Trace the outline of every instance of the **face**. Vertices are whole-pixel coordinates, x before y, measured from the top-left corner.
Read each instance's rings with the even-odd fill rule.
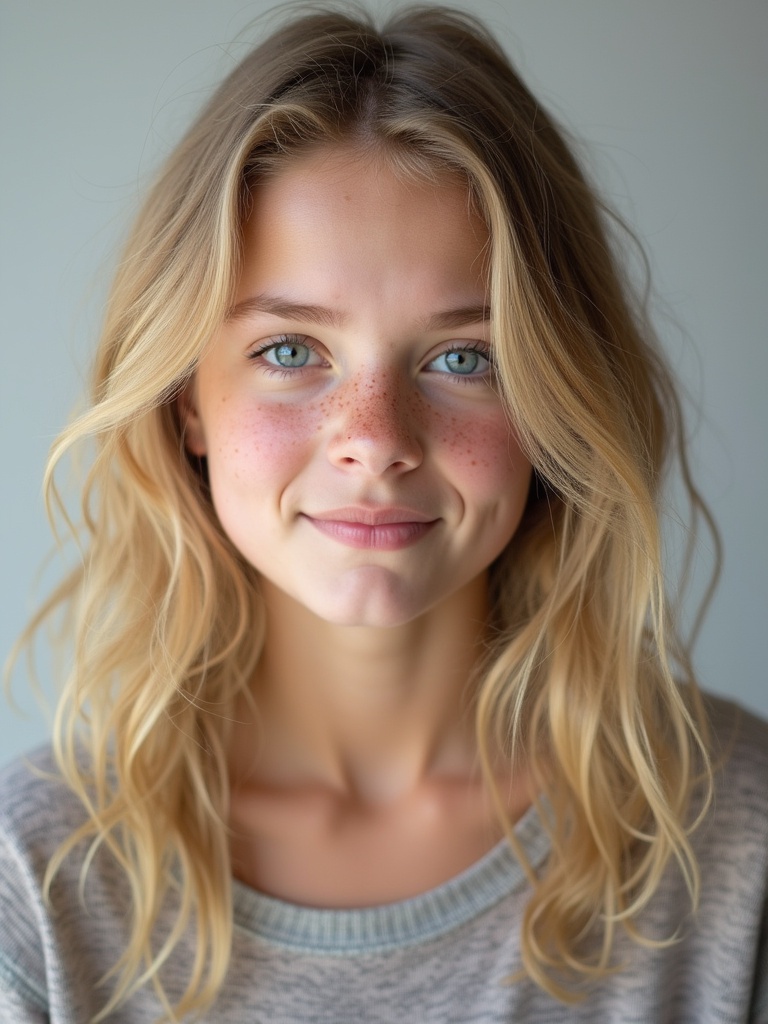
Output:
[[[470,209],[466,190],[451,179],[420,185],[397,176],[385,161],[337,147],[302,157],[258,187],[244,234],[244,259],[236,301],[182,400],[188,451],[206,457],[213,503],[225,533],[265,580],[326,621],[341,625],[394,626],[416,619],[484,578],[489,565],[509,542],[521,518],[531,474],[493,386],[487,301],[487,229]]]

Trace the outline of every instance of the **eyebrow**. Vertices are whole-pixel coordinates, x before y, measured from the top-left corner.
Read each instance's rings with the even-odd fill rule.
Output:
[[[245,299],[234,305],[227,312],[225,320],[229,321],[246,319],[254,314],[265,313],[287,319],[335,327],[342,326],[347,319],[346,314],[318,305],[297,303],[282,297],[262,294]]]
[[[349,319],[349,314],[319,305],[293,302],[285,297],[260,294],[238,302],[227,311],[226,321],[243,320],[257,314],[264,313],[288,319],[330,327],[342,327]],[[451,329],[491,320],[490,308],[485,304],[472,304],[435,313],[418,321],[418,329],[426,333],[441,330]]]
[[[456,308],[433,314],[424,320],[419,322],[419,326],[426,332],[457,328],[480,322],[490,321],[491,317],[490,307],[484,304],[475,304]]]

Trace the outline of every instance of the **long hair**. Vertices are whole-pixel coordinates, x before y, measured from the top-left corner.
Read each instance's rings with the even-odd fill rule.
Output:
[[[490,233],[490,292],[497,384],[535,473],[524,518],[508,548],[491,567],[494,637],[476,694],[477,734],[488,787],[494,792],[491,762],[499,748],[511,764],[528,765],[547,804],[540,809],[552,841],[550,858],[537,875],[526,862],[497,800],[510,840],[529,872],[530,896],[520,938],[525,972],[559,999],[610,970],[614,930],[623,926],[643,942],[636,920],[668,869],[679,870],[695,904],[698,875],[689,839],[691,793],[702,776],[705,807],[709,782],[705,719],[682,642],[676,639],[665,596],[659,524],[662,479],[670,454],[680,454],[694,508],[700,506],[685,469],[679,403],[641,310],[624,284],[613,250],[611,220],[580,171],[563,135],[514,72],[500,48],[477,21],[464,14],[428,7],[404,9],[378,31],[365,17],[317,12],[292,21],[248,55],[226,79],[165,164],[131,233],[115,279],[94,370],[91,406],[54,444],[46,478],[50,502],[60,506],[53,473],[63,456],[87,441],[95,449],[83,494],[85,559],[40,612],[67,608],[75,637],[73,666],[58,709],[53,744],[60,769],[87,809],[87,819],[50,862],[48,881],[77,842],[106,847],[125,870],[134,901],[130,941],[116,967],[113,993],[99,1020],[151,979],[171,1020],[212,1003],[227,971],[232,930],[227,771],[228,721],[258,662],[264,627],[257,574],[227,540],[212,509],[204,467],[187,455],[177,400],[232,302],[240,266],[242,225],[259,181],[310,148],[350,142],[377,151],[405,175],[460,177]],[[159,981],[161,965],[189,927],[196,931],[195,958],[184,997],[172,1008]],[[152,927],[172,885],[177,895],[176,923],[158,949]]]

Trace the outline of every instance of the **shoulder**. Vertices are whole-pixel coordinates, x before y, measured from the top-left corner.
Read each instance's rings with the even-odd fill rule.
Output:
[[[700,863],[721,877],[727,871],[734,880],[743,866],[748,868],[748,874],[754,881],[756,874],[768,879],[768,723],[741,707],[723,699],[706,696],[706,708],[710,734],[710,754],[713,778],[712,801],[701,823],[694,832],[693,840]]]
[[[7,895],[8,886],[15,880],[18,885],[22,881],[32,889],[40,890],[51,857],[63,841],[84,822],[86,815],[84,807],[59,774],[51,748],[45,746],[0,768],[0,861],[4,869],[0,874],[0,900]]]
[[[742,1007],[744,1016],[737,1019],[761,1020],[768,1009],[768,724],[745,709],[718,698],[707,698],[714,783],[712,804],[692,838],[700,872],[700,898],[692,940],[686,948],[694,957],[697,969],[691,972],[698,998],[720,1009],[718,1020],[736,1020],[734,1007]]]
[[[768,723],[737,705],[719,698],[709,696],[706,702],[712,737],[711,753],[715,785],[715,813],[721,812],[734,819],[742,822],[744,831],[764,840],[768,833]]]
[[[14,1012],[14,1019],[33,1019],[33,1013],[46,1012],[51,1019],[87,1020],[97,1011],[102,992],[97,983],[118,958],[130,909],[130,891],[115,859],[101,847],[89,854],[89,839],[77,844],[61,863],[46,892],[46,874],[53,855],[87,820],[86,809],[59,774],[50,748],[37,750],[0,770],[0,1020],[7,1006],[24,1006],[25,1016]]]
[[[707,697],[707,707],[711,733],[711,756],[714,782],[712,805],[692,837],[704,880],[709,880],[710,896],[714,905],[722,906],[725,901],[746,898],[754,908],[766,907],[768,896],[768,723],[739,706],[718,698]]]
[[[50,747],[44,747],[12,762],[0,770],[0,842],[7,856],[11,852],[23,859],[27,866],[34,874],[43,873],[52,854],[60,844],[85,818],[85,809],[60,776]]]
[[[43,893],[43,884],[48,861],[55,848],[72,828],[72,814],[77,812],[75,799],[56,775],[51,750],[39,750],[0,769],[0,1009],[22,1006],[30,1012],[48,1010],[48,981],[45,967],[46,951],[45,921],[47,910]]]

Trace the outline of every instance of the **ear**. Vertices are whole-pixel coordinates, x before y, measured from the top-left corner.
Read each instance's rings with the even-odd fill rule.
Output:
[[[191,454],[201,457],[207,454],[204,426],[197,405],[197,378],[193,376],[177,398],[177,406],[186,450]]]

